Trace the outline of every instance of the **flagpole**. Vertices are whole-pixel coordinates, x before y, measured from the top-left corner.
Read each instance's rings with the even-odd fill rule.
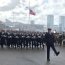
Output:
[[[29,1],[29,25],[30,23],[30,0]]]

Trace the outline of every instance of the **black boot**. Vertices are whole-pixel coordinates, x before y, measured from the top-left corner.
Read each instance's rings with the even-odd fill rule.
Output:
[[[56,56],[58,56],[60,53],[61,52],[57,52]]]
[[[51,59],[47,59],[48,63],[50,60]]]

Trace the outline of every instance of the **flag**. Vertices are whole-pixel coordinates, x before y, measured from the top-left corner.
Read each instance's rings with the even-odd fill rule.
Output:
[[[33,15],[37,15],[36,14],[33,10],[29,9],[29,14]]]

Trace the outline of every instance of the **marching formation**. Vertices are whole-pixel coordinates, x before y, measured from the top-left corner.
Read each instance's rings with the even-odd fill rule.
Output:
[[[36,32],[38,33],[34,32],[36,33],[32,32],[19,32],[13,31],[15,32],[7,31],[8,32],[1,31],[0,34],[0,45],[3,49],[4,45],[8,47],[9,48],[14,47],[15,48],[19,47],[20,48],[29,48],[29,47],[33,49],[35,47],[36,48],[40,48],[38,47],[43,48],[44,48],[44,34],[40,33]]]

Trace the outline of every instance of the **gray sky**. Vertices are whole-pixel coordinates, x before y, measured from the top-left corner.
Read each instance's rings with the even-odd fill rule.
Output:
[[[17,21],[25,23],[29,23],[29,6],[30,4],[30,8],[37,14],[35,16],[31,15],[30,16],[30,20],[34,20],[36,24],[45,24],[46,26],[47,20],[46,19],[47,15],[54,15],[55,21],[54,19],[55,22],[53,23],[58,25],[59,21],[59,16],[65,15],[65,0],[7,0],[9,1],[4,0],[0,0],[0,16],[1,14],[0,18],[1,20],[5,20],[7,18],[11,20]]]

